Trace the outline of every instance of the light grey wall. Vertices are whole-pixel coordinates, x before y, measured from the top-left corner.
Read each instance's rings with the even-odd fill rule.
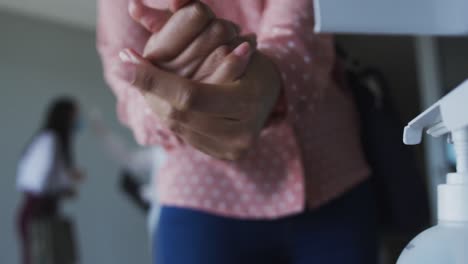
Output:
[[[15,165],[24,145],[38,127],[47,103],[55,96],[64,94],[73,95],[81,101],[84,111],[95,105],[104,111],[104,116],[117,131],[133,142],[128,132],[119,126],[114,113],[114,99],[102,80],[100,63],[95,51],[93,32],[87,32],[11,15],[0,12],[0,169],[0,263],[9,264],[18,263],[18,242],[14,225],[16,212],[21,197],[15,189]],[[110,263],[117,264],[140,263],[149,263],[150,259],[146,229],[145,218],[119,191],[116,185],[117,167],[110,160],[88,128],[77,138],[77,161],[87,173],[89,179],[82,187],[79,199],[67,205],[67,211],[74,216],[78,230],[83,264]]]

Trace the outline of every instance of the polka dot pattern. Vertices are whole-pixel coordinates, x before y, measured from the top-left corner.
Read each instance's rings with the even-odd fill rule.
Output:
[[[285,120],[266,129],[246,158],[234,163],[217,160],[186,145],[162,126],[158,117],[154,115],[141,94],[118,78],[111,69],[118,59],[117,53],[126,46],[141,52],[148,36],[133,24],[126,13],[127,8],[108,0],[102,2],[108,3],[110,11],[102,14],[98,31],[98,47],[103,60],[106,79],[117,97],[117,111],[122,122],[132,128],[139,143],[150,145],[160,144],[169,149],[167,163],[158,176],[158,193],[161,204],[197,209],[229,217],[255,219],[272,219],[300,212],[307,207],[315,208],[338,196],[368,177],[369,170],[363,156],[359,139],[356,110],[351,100],[343,90],[334,83],[331,74],[335,62],[333,38],[328,35],[318,35],[313,32],[314,23],[312,1],[306,0],[274,0],[274,4],[265,3],[273,0],[226,1],[204,0],[218,16],[234,21],[248,32],[255,32],[258,36],[258,49],[275,63],[281,75],[285,97],[287,114]]]

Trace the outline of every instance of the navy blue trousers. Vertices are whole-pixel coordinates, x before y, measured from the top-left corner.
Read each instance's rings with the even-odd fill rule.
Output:
[[[194,210],[171,207],[163,207],[154,242],[154,264],[161,264],[373,264],[377,263],[377,241],[375,200],[370,183],[364,183],[340,198],[316,210],[310,210],[298,215],[270,221],[260,221],[242,220],[220,217]]]

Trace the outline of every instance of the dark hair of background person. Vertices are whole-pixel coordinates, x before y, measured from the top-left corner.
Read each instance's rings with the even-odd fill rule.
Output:
[[[73,98],[64,96],[54,99],[49,105],[43,123],[40,129],[33,137],[26,146],[22,155],[25,153],[32,141],[37,135],[48,131],[54,133],[58,141],[59,151],[61,151],[62,156],[67,167],[72,168],[74,163],[72,139],[72,135],[76,125],[78,110],[78,104]]]
[[[49,107],[42,127],[41,132],[49,131],[54,133],[57,138],[62,151],[65,162],[68,167],[72,166],[74,162],[72,145],[71,140],[72,134],[76,124],[77,114],[78,109],[77,104],[73,98],[67,97],[59,97],[52,102]]]

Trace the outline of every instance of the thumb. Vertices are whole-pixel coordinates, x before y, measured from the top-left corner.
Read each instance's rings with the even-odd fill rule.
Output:
[[[168,10],[163,10],[159,9],[151,8],[147,6],[140,0],[130,0],[128,7],[130,16],[138,23],[144,27],[147,30],[152,33],[156,33],[164,26],[171,16],[173,14]]]

